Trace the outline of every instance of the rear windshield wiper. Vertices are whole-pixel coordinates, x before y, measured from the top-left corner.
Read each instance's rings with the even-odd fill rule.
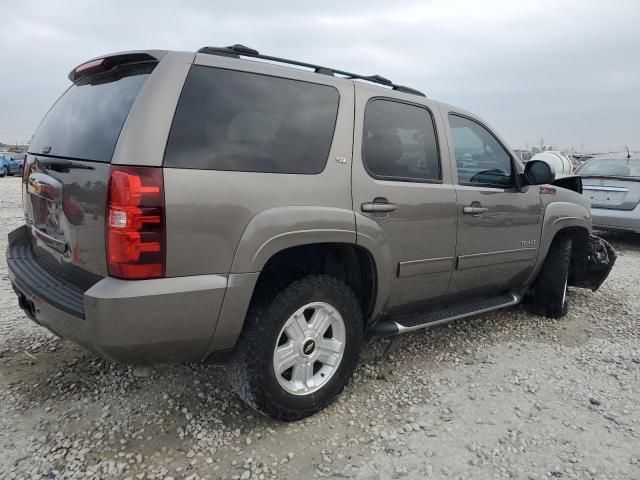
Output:
[[[95,170],[95,167],[77,161],[61,159],[50,159],[44,160],[40,159],[36,161],[39,165],[44,167],[50,170],[61,172],[67,172],[72,169],[80,169]]]

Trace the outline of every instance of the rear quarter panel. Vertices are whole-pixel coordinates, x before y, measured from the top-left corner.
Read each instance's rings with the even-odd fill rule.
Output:
[[[287,174],[164,168],[166,202],[167,248],[167,276],[177,276],[217,273],[242,273],[259,271],[272,254],[289,246],[327,241],[355,242],[355,224],[352,209],[350,180],[353,130],[353,83],[345,80],[267,64],[211,55],[197,54],[195,64],[280,76],[332,86],[338,90],[340,97],[336,126],[331,147],[325,169],[318,175]],[[336,157],[344,158],[344,162],[336,162]]]
[[[188,72],[195,56],[194,52],[168,52],[161,60],[137,97],[130,111],[124,124],[113,155],[112,164],[151,166],[161,166],[167,139],[181,91]]]

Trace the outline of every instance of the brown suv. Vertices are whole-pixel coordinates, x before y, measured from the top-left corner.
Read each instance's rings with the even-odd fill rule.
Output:
[[[522,163],[486,123],[466,111],[437,102],[379,76],[366,76],[268,56],[239,45],[225,48],[206,47],[197,52],[136,51],[103,56],[75,68],[69,75],[72,84],[47,113],[30,145],[22,176],[25,225],[10,234],[6,261],[21,306],[32,319],[56,333],[122,362],[229,361],[229,378],[236,392],[253,407],[275,418],[290,420],[305,417],[328,405],[342,389],[354,369],[364,334],[395,334],[516,304],[530,291],[533,309],[554,318],[565,314],[567,285],[596,289],[607,276],[616,256],[607,243],[591,235],[591,214],[578,177],[555,180],[553,170],[543,162]]]

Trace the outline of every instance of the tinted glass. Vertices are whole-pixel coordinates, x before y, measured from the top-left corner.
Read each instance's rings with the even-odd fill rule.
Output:
[[[449,114],[449,121],[452,135],[458,174],[458,182],[462,184],[479,184],[493,186],[509,186],[513,185],[511,161],[510,156],[491,133],[478,123],[464,117]]]
[[[424,108],[387,100],[373,100],[366,106],[363,145],[363,159],[366,168],[371,175],[377,178],[394,180],[421,181],[440,180],[440,167],[435,128],[430,112]]]
[[[71,86],[53,106],[40,125],[29,148],[29,152],[37,154],[42,153],[58,156],[105,162],[110,162],[122,127],[131,107],[141,88],[155,64],[140,64],[136,66],[120,67],[114,72],[91,76]]]
[[[579,169],[577,173],[582,176],[594,175],[595,176],[607,176],[640,177],[640,159],[610,159],[612,158],[600,159],[595,158],[588,161]]]
[[[332,87],[287,79],[201,66],[193,66],[189,73],[176,111],[167,146],[164,163],[167,167],[280,173],[317,174],[324,169],[329,153],[336,121],[339,99],[338,91]]]

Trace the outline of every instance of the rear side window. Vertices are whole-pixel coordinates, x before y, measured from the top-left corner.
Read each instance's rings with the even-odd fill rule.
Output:
[[[366,169],[375,178],[404,181],[437,181],[441,179],[439,155],[434,123],[429,111],[425,108],[389,100],[375,99],[368,103],[365,113],[363,148],[363,158]]]
[[[44,154],[110,163],[122,127],[138,93],[156,64],[147,63],[120,67],[116,70],[84,78],[70,87],[53,106],[42,121],[29,147],[30,152],[36,154]]]
[[[165,167],[256,172],[308,174],[316,174],[324,170],[333,138],[340,95],[334,87],[281,78],[195,65],[189,71],[176,111],[166,149],[164,163]]]

